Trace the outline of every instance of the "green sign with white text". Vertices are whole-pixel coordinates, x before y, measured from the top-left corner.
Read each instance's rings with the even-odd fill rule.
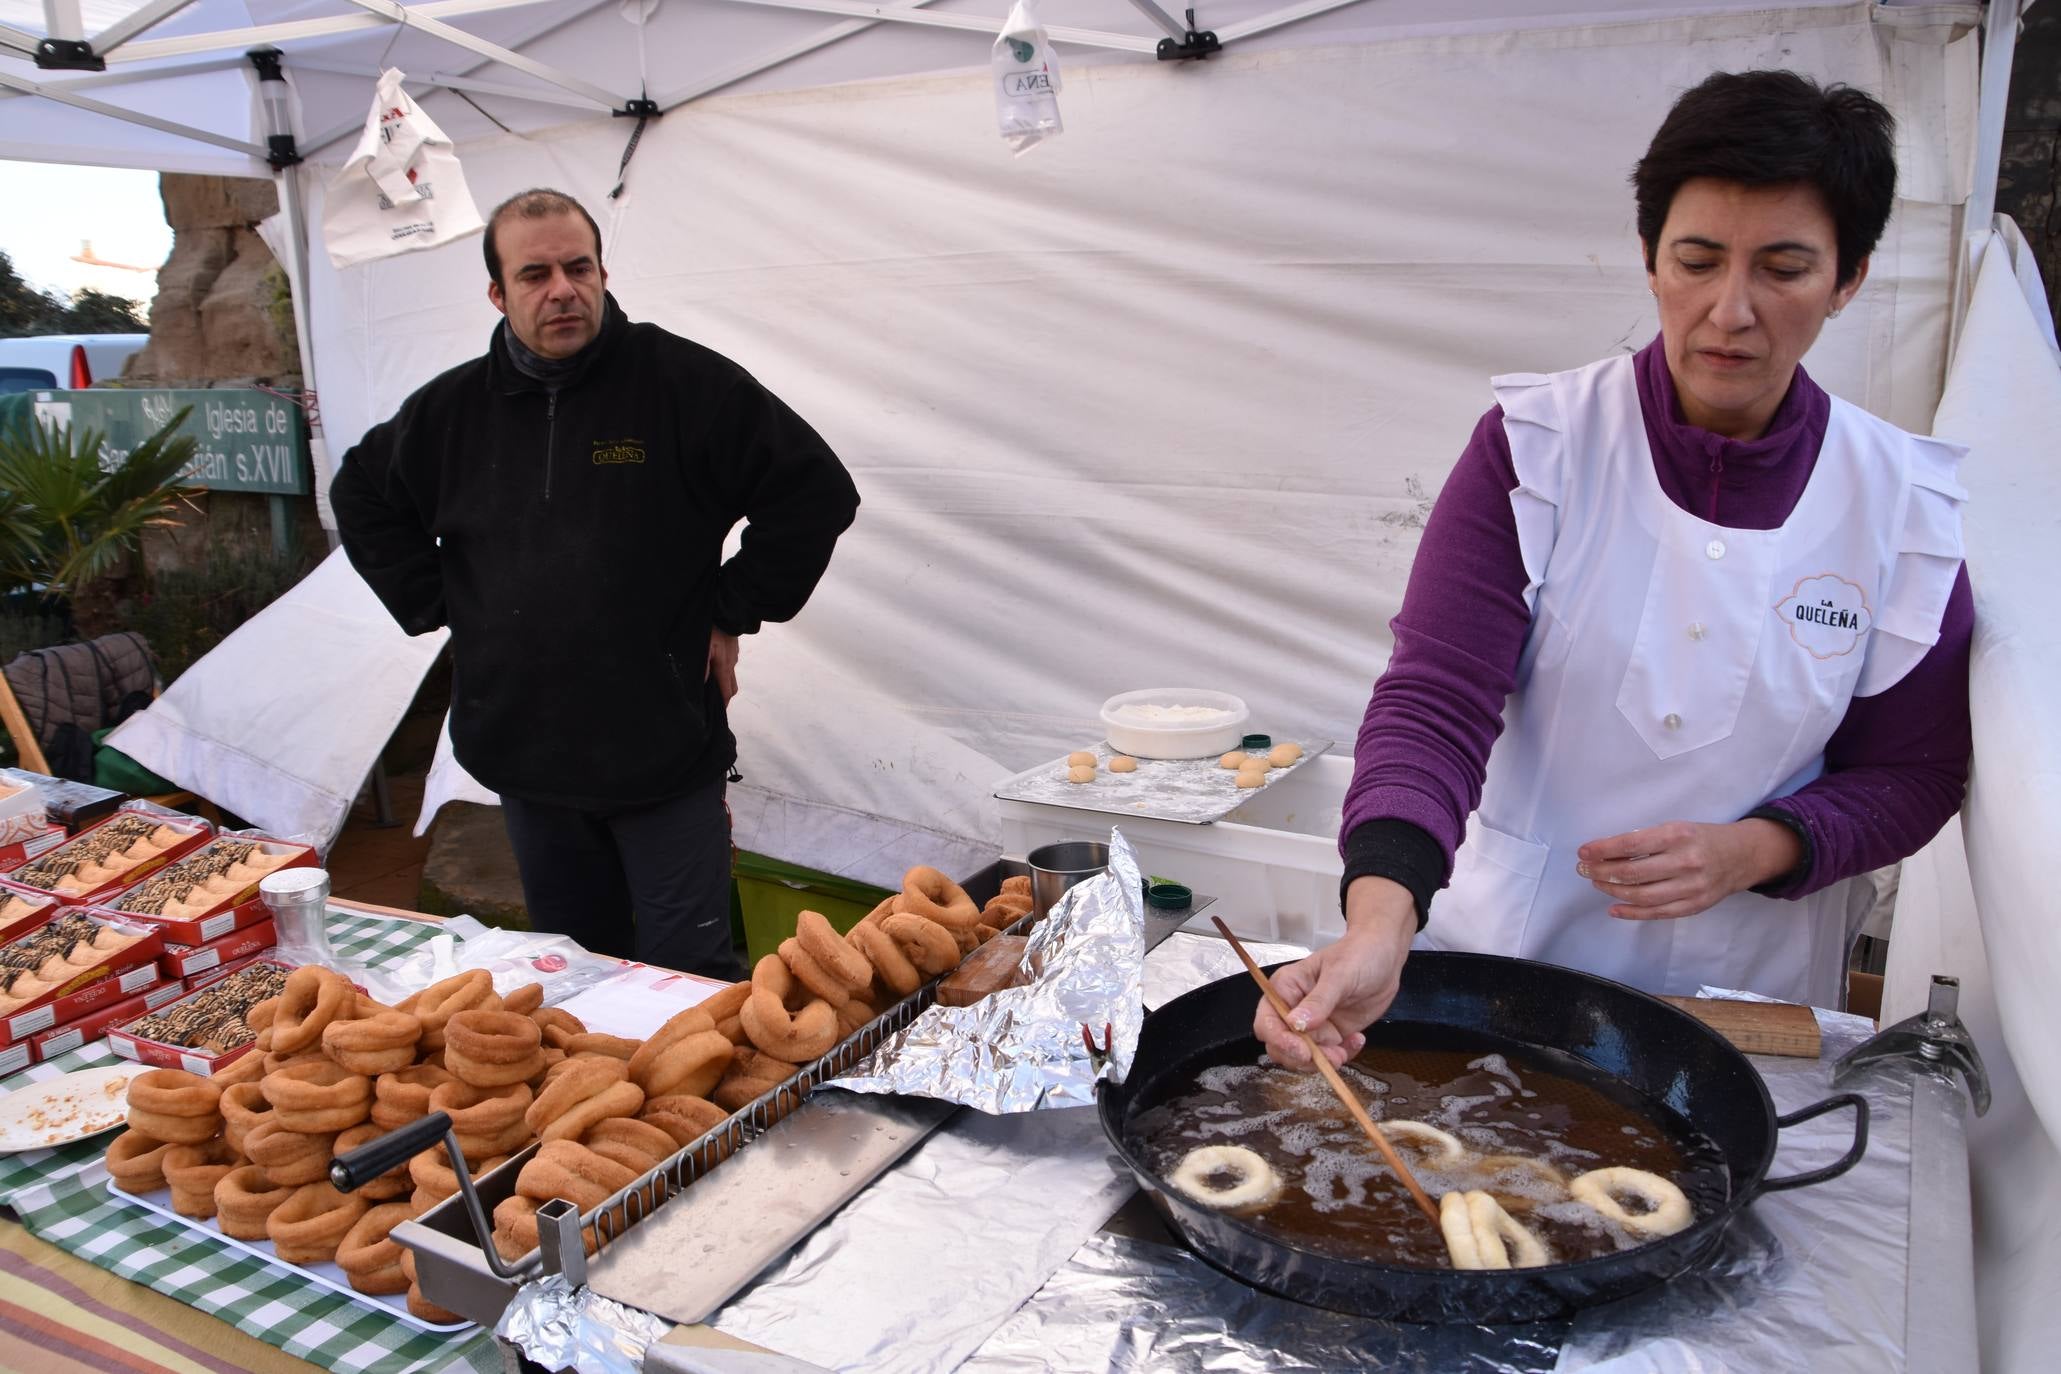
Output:
[[[305,427],[299,406],[269,393],[246,388],[176,389],[101,388],[88,390],[36,390],[0,398],[0,427],[22,418],[104,434],[103,465],[112,468],[186,406],[191,410],[179,432],[196,440],[196,454],[184,480],[187,484],[222,491],[301,495],[311,492]]]

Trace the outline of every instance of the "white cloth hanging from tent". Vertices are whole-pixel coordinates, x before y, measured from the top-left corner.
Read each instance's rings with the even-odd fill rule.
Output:
[[[2055,1035],[2054,989],[2061,984],[2061,899],[2053,880],[2052,837],[2061,831],[2061,716],[2055,712],[2061,641],[2051,608],[2061,530],[2061,476],[2053,462],[2053,436],[2061,430],[2061,371],[2050,348],[2044,296],[2019,236],[1996,233],[1987,240],[1934,432],[1972,446],[1960,474],[1969,491],[1964,540],[1977,615],[1969,689],[1975,760],[1962,821],[1905,864],[1883,998],[1885,1025],[1924,1009],[1933,973],[1960,977],[1959,1015],[1975,1037],[1992,1080],[1993,1109],[1969,1126],[1983,1368],[2000,1373],[2048,1367],[2061,1337],[2061,1309],[2052,1300],[2061,1278],[2061,1039]]]
[[[301,837],[326,849],[341,829],[355,797],[448,635],[406,636],[338,550],[294,588],[239,628],[174,681],[148,709],[129,718],[107,741],[161,775],[280,837]]]
[[[1012,160],[986,124],[984,73],[699,101],[648,127],[604,244],[612,289],[626,309],[734,357],[817,427],[852,470],[865,504],[806,611],[749,639],[736,721],[742,772],[768,794],[998,844],[994,782],[1097,738],[1097,705],[1124,688],[1187,683],[1236,691],[1275,736],[1350,739],[1378,671],[1425,515],[1502,370],[1555,370],[1642,345],[1656,331],[1624,179],[1676,94],[1714,69],[1777,64],[1876,90],[1901,115],[1913,170],[1866,287],[1809,356],[1811,373],[1834,393],[1921,432],[1936,402],[1959,193],[1965,182],[1975,44],[1952,29],[1893,26],[1852,5],[1253,53],[1232,49],[1200,71],[1171,64],[1084,65],[1069,73],[1069,136]],[[342,446],[436,373],[480,352],[495,321],[472,243],[337,272],[313,263],[325,419]],[[460,144],[482,202],[540,183],[559,185],[602,213],[623,148],[619,127],[591,124]]]

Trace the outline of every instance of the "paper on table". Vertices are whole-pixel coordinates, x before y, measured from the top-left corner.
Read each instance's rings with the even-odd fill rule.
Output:
[[[629,964],[617,976],[581,991],[560,1006],[579,1019],[592,1032],[639,1039],[646,1038],[673,1016],[720,991],[726,985],[642,964]]]

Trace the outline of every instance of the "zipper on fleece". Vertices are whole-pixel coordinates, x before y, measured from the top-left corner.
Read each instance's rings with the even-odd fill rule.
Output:
[[[555,419],[557,391],[547,391],[547,438],[545,450],[545,473],[543,491],[543,497],[546,502],[550,501],[555,433]]]

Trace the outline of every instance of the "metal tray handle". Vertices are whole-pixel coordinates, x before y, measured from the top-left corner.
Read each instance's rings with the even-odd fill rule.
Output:
[[[1851,1169],[1864,1155],[1868,1140],[1870,1113],[1868,1104],[1860,1094],[1844,1093],[1836,1095],[1777,1119],[1777,1130],[1796,1125],[1842,1107],[1851,1107],[1855,1113],[1854,1139],[1850,1148],[1839,1160],[1821,1168],[1790,1176],[1763,1179],[1759,1192],[1768,1193],[1808,1186],[1835,1178]]]

